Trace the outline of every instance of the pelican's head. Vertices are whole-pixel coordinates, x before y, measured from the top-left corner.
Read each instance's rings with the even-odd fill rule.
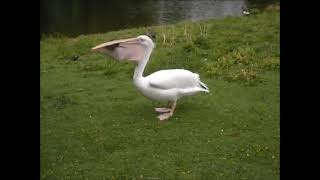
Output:
[[[155,43],[154,45],[153,41],[149,36],[145,35],[141,35],[137,37],[137,39],[139,42],[140,43],[148,48],[153,48],[155,47]]]

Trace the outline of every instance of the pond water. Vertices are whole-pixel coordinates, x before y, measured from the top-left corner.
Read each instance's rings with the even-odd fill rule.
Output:
[[[137,27],[164,24],[170,24],[185,20],[197,21],[198,20],[212,18],[222,18],[226,16],[242,16],[242,7],[246,7],[248,1],[244,0],[109,0],[105,1],[97,0],[42,0],[40,3],[40,34],[47,34],[55,32],[74,37],[83,34],[99,33],[123,29],[133,27]]]

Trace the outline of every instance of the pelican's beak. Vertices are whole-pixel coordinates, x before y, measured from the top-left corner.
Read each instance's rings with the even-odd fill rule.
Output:
[[[101,53],[112,57],[118,60],[128,60],[137,61],[141,60],[145,52],[145,48],[140,42],[138,38],[127,38],[129,39],[125,39],[115,40],[100,44],[96,46],[91,49],[92,51]]]
[[[110,41],[105,43],[100,44],[96,46],[91,49],[94,52],[100,52],[101,49],[111,46],[119,45],[121,43],[129,44],[133,44],[138,42],[137,38],[126,38],[128,39],[123,39]]]

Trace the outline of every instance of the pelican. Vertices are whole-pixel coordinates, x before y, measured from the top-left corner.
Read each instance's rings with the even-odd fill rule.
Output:
[[[92,51],[101,53],[111,57],[119,61],[124,61],[122,60],[130,61],[135,63],[135,69],[133,79],[134,84],[143,96],[151,100],[163,102],[167,102],[170,108],[166,107],[155,108],[155,111],[159,113],[158,117],[160,121],[168,119],[172,116],[175,110],[177,101],[180,97],[187,96],[200,92],[204,92],[209,93],[209,89],[206,84],[200,81],[199,75],[190,71],[182,69],[170,69],[157,71],[147,76],[143,76],[144,70],[148,62],[155,45],[152,39],[147,35],[140,35],[133,38],[114,40],[96,46],[92,48]]]

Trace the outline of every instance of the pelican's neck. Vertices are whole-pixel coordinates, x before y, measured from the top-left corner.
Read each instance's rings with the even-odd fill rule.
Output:
[[[138,62],[138,63],[135,68],[133,79],[135,80],[139,79],[143,77],[143,73],[147,63],[148,63],[150,56],[152,52],[153,48],[148,48],[148,49],[142,60]]]

